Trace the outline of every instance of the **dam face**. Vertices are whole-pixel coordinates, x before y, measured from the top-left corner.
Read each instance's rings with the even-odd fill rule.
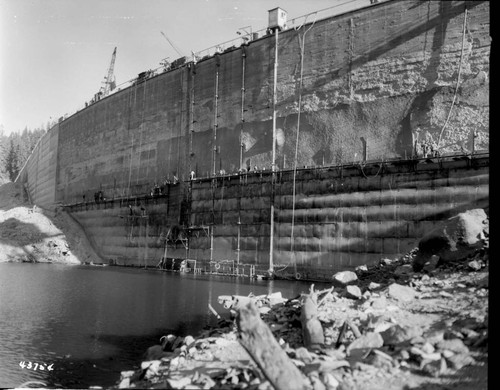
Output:
[[[189,258],[214,265],[216,260],[248,265],[267,269],[272,238],[276,264],[285,270],[313,277],[375,259],[379,255],[404,253],[415,245],[420,233],[428,229],[422,221],[439,222],[454,209],[487,204],[488,159],[479,159],[477,164],[437,163],[435,170],[421,164],[409,171],[378,165],[370,175],[359,169],[371,161],[407,160],[423,156],[423,148],[438,150],[441,156],[456,153],[472,153],[489,148],[489,64],[490,60],[489,1],[399,1],[395,0],[325,19],[308,18],[303,25],[258,37],[248,42],[151,77],[137,80],[131,86],[94,103],[54,126],[43,138],[18,177],[25,183],[33,201],[44,207],[93,202],[95,193],[101,190],[109,208],[96,204],[69,208],[95,240],[106,260],[127,264],[156,264],[164,254],[168,232],[183,230],[182,239],[167,250],[167,257]],[[155,183],[165,184],[163,195],[154,202],[146,197]],[[127,214],[130,206],[148,208],[148,216]],[[469,194],[455,206],[455,192]],[[271,204],[275,209],[271,235]],[[228,175],[243,170],[247,175]],[[278,173],[270,175],[273,163]],[[196,180],[189,180],[192,171]]]
[[[479,155],[471,159],[460,158],[423,160],[323,168],[302,169],[296,173],[296,191],[294,204],[292,171],[283,171],[273,175],[269,172],[248,173],[211,179],[197,179],[186,183],[189,201],[184,208],[176,202],[180,185],[172,186],[171,196],[122,199],[68,206],[67,210],[85,227],[88,234],[101,250],[104,259],[117,265],[157,266],[163,256],[178,259],[176,263],[169,262],[169,269],[178,269],[183,258],[197,262],[191,266],[202,271],[234,274],[267,273],[270,260],[270,239],[274,240],[273,263],[275,274],[284,277],[300,276],[305,279],[327,279],[335,272],[377,262],[382,256],[396,258],[415,248],[420,238],[444,220],[468,209],[479,207],[489,209],[489,157]],[[273,233],[271,238],[271,201],[275,206]],[[133,204],[133,216],[128,204]]]

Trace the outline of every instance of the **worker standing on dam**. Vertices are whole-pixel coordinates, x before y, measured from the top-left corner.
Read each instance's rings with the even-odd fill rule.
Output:
[[[155,182],[154,186],[151,191],[151,197],[158,196],[161,194],[161,190],[157,182]]]

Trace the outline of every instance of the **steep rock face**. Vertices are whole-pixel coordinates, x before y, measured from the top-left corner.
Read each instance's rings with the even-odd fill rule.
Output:
[[[300,131],[321,135],[303,135],[300,144],[299,165],[318,165],[309,149],[319,150],[312,140],[329,151],[324,153],[328,164],[361,160],[362,137],[366,140],[368,158],[409,157],[415,153],[415,145],[429,144],[442,153],[487,149],[489,140],[488,120],[489,110],[489,54],[488,17],[483,3],[435,2],[420,3],[400,2],[390,7],[369,9],[363,13],[347,15],[335,20],[336,31],[331,33],[332,42],[322,44],[320,31],[328,31],[329,25],[311,29],[309,39],[303,38],[303,45],[332,55],[329,77],[310,70],[306,64],[301,108],[304,114],[315,119],[312,132],[305,126]],[[301,92],[296,90],[290,94],[291,103],[282,107],[282,111],[298,109],[296,96]],[[306,63],[315,63],[306,53]]]
[[[432,255],[437,255],[444,261],[465,259],[471,253],[484,246],[485,230],[488,230],[488,217],[483,209],[471,209],[447,220],[427,234],[418,243],[419,253],[415,261],[415,265],[416,269],[421,269],[424,264],[429,260]]]

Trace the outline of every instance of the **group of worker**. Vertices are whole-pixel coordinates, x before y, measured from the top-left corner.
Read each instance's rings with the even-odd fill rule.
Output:
[[[176,260],[180,260],[181,259],[168,259],[164,257],[162,257],[157,265],[157,268],[162,269],[169,269],[173,271],[175,271]],[[179,272],[189,272],[190,268],[188,264],[186,259],[180,261]],[[167,260],[171,260],[168,262],[167,264]]]
[[[261,170],[258,166],[254,166],[253,169],[248,165],[245,169],[241,168],[237,171],[231,174],[235,175],[239,173],[239,175],[253,172],[254,173],[261,172],[265,172],[267,168],[263,167]],[[217,172],[216,172],[215,176],[224,176],[228,174],[225,169],[221,169]],[[190,180],[194,180],[196,177],[195,171],[191,171],[190,174]]]
[[[172,181],[168,178],[166,178],[161,186],[156,181],[153,187],[151,188],[150,195],[152,197],[163,195],[165,191],[166,186],[171,184],[175,185],[179,183],[179,178],[175,175],[173,175]]]
[[[172,179],[166,178],[161,186],[156,181],[150,192],[150,197],[157,197],[165,194],[165,190],[166,186],[171,184],[175,185],[179,183],[179,178],[174,174]],[[234,174],[243,174],[253,172],[265,171],[265,167],[261,170],[256,166],[254,166],[253,171],[250,166],[247,166],[246,170],[241,168]],[[102,189],[94,193],[94,200],[96,204],[103,202],[105,200],[104,195]],[[223,176],[227,174],[225,170],[221,169],[217,174],[219,176]],[[190,180],[195,180],[195,172],[191,170],[190,175]],[[83,201],[85,204],[85,193],[83,196]]]
[[[415,140],[414,147],[414,152],[416,157],[422,157],[426,158],[439,157],[440,154],[436,144],[433,142],[427,141],[423,141],[423,142],[419,144],[417,140]]]

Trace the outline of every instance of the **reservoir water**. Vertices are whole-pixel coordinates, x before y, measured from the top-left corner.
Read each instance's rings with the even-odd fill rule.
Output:
[[[161,336],[170,333],[183,336],[189,334],[196,336],[205,326],[215,323],[215,318],[208,308],[209,303],[221,314],[227,312],[217,301],[218,295],[232,295],[265,294],[280,291],[287,299],[309,290],[310,283],[282,281],[258,281],[245,278],[230,278],[210,275],[193,275],[114,267],[71,266],[50,264],[0,263],[0,388],[15,387],[32,380],[41,380],[51,387],[74,388],[114,385],[120,376],[120,371],[137,368],[147,347],[158,343]]]

